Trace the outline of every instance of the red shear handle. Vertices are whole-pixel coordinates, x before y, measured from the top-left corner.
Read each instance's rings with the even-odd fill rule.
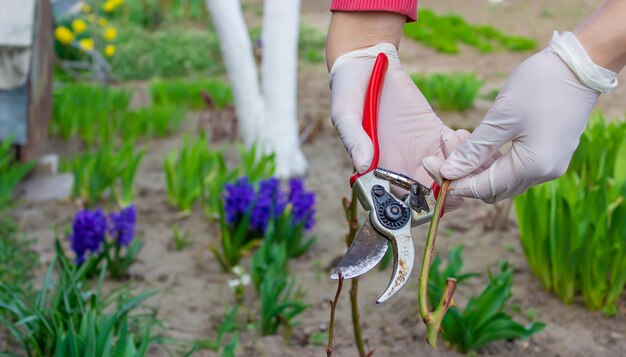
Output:
[[[351,187],[357,179],[378,167],[379,157],[379,146],[377,132],[377,119],[379,102],[385,75],[388,65],[388,58],[384,53],[380,53],[375,61],[365,98],[363,116],[363,128],[372,141],[374,152],[374,156],[370,167],[362,174],[355,172],[350,179]]]

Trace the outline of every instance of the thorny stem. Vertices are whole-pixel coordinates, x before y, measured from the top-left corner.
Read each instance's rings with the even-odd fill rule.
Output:
[[[450,185],[450,181],[444,180],[437,200],[430,225],[423,256],[419,280],[419,293],[418,297],[420,314],[427,327],[427,342],[435,349],[437,345],[437,335],[439,331],[442,320],[450,306],[454,306],[453,296],[456,283],[455,279],[448,278],[443,295],[435,311],[430,312],[428,305],[427,294],[429,273],[434,253],[436,237],[441,217],[441,213]]]
[[[332,357],[333,351],[333,339],[334,329],[335,313],[337,304],[342,290],[343,284],[344,279],[341,272],[339,272],[339,277],[337,289],[334,299],[329,301],[331,307],[329,327],[328,343],[327,348],[327,357]]]

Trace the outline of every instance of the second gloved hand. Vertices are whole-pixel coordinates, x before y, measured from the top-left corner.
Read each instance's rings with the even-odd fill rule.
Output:
[[[508,80],[489,112],[465,143],[455,150],[445,162],[434,158],[425,159],[425,164],[431,172],[439,172],[444,178],[454,180],[449,194],[464,197],[478,198],[491,203],[520,194],[532,186],[558,177],[565,173],[601,91],[607,91],[616,85],[615,73],[594,65],[574,35],[570,33],[554,36],[550,46],[522,63]],[[509,142],[513,145],[506,153],[495,160],[491,158],[504,145]],[[576,75],[570,68],[576,69]]]
[[[403,69],[398,57],[396,48],[392,44],[384,43],[366,49],[354,51],[337,58],[330,72],[330,81],[332,92],[332,121],[353,161],[355,168],[360,172],[366,171],[372,162],[374,151],[372,143],[362,126],[364,98],[376,56],[382,52],[390,59],[380,100],[378,120],[378,133],[380,153],[379,166],[415,178],[423,184],[429,186],[433,181],[423,168],[422,161],[425,156],[433,156],[443,159],[470,134],[465,131],[454,131],[445,126],[433,111],[430,105],[408,75]],[[447,199],[445,208],[449,211],[455,209],[462,203],[460,197]]]

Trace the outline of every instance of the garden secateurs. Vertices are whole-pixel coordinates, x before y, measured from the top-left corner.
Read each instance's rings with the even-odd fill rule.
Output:
[[[388,58],[384,53],[380,53],[375,62],[365,97],[363,119],[363,127],[374,145],[374,157],[371,165],[365,173],[353,173],[350,179],[350,183],[362,207],[369,213],[365,223],[361,226],[349,248],[331,276],[334,279],[338,279],[340,274],[343,279],[351,279],[364,274],[376,266],[382,259],[390,245],[393,253],[393,273],[389,284],[376,303],[383,303],[399,292],[409,280],[414,263],[415,253],[411,235],[411,227],[429,222],[433,214],[439,187],[435,184],[430,188],[424,186],[412,178],[378,167],[379,155],[379,146],[377,134],[377,121],[379,100],[388,64]],[[391,184],[410,192],[399,200],[390,190]]]

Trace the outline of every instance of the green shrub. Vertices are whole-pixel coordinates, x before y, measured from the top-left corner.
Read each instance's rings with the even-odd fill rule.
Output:
[[[476,74],[466,73],[456,73],[452,74],[438,73],[428,75],[411,75],[412,79],[428,101],[432,106],[439,110],[462,111],[472,108],[481,88],[484,83],[476,78]]]
[[[233,102],[233,97],[230,85],[218,79],[202,79],[200,80],[168,80],[170,81],[156,80],[152,81],[150,85],[150,91],[153,104],[160,104],[173,105],[195,110],[210,108],[204,97],[205,96],[212,101],[212,105],[217,109],[222,109]]]
[[[526,339],[532,335],[541,331],[546,326],[542,323],[534,322],[526,326],[515,321],[507,312],[509,307],[507,303],[511,296],[512,279],[513,269],[507,262],[501,262],[499,274],[489,275],[489,281],[481,293],[477,296],[472,297],[462,311],[455,306],[451,307],[443,319],[441,327],[444,332],[441,336],[451,345],[463,353],[474,351],[492,342],[499,340]],[[462,245],[449,250],[447,267],[440,271],[441,258],[437,257],[433,260],[428,283],[428,300],[435,302],[440,300],[447,277],[455,277],[459,284],[477,274],[461,274],[463,262],[461,257],[462,251]]]
[[[34,166],[33,162],[22,164],[15,162],[15,158],[13,151],[12,140],[8,139],[3,142],[0,142],[0,214],[2,214],[5,209],[13,203],[13,192],[15,188]]]
[[[77,268],[65,257],[61,247],[57,241],[56,246],[56,256],[50,264],[40,289],[34,294],[30,294],[19,285],[0,283],[0,311],[0,322],[7,328],[29,356],[68,356],[72,357],[93,356],[145,356],[149,345],[155,342],[152,329],[156,322],[154,313],[140,312],[142,303],[157,292],[147,291],[133,296],[128,289],[123,288],[106,295],[102,290],[105,273],[104,266],[95,288],[89,289],[86,280],[87,264]]]
[[[118,129],[122,123],[124,114],[127,110],[133,93],[125,89],[118,89],[100,85],[78,83],[76,84],[64,84],[53,91],[53,110],[50,131],[51,135],[59,136],[64,139],[77,138],[85,142],[88,147],[102,143],[111,143],[116,137]]]
[[[608,315],[616,314],[618,301],[626,285],[626,210],[624,202],[626,195],[626,122],[617,120],[607,124],[602,114],[592,116],[566,174],[557,180],[534,187],[515,199],[521,241],[532,273],[537,275],[546,289],[551,290],[565,303],[572,303],[580,292],[588,309],[601,309]]]
[[[467,23],[461,16],[453,14],[445,15],[437,15],[431,9],[418,9],[419,21],[405,25],[404,32],[406,36],[440,52],[448,54],[455,54],[460,52],[458,44],[462,43],[475,48],[482,52],[490,52],[504,49],[512,51],[526,51],[535,49],[538,45],[535,40],[519,36],[506,35],[490,26],[472,25]]]
[[[176,77],[188,77],[194,75],[209,76],[224,73],[218,41],[213,32],[205,30],[193,30],[176,28],[162,29],[153,32],[149,32],[139,27],[133,26],[128,26],[120,30],[118,42],[118,50],[113,63],[113,76],[120,80],[145,80],[157,77],[167,78]]]

